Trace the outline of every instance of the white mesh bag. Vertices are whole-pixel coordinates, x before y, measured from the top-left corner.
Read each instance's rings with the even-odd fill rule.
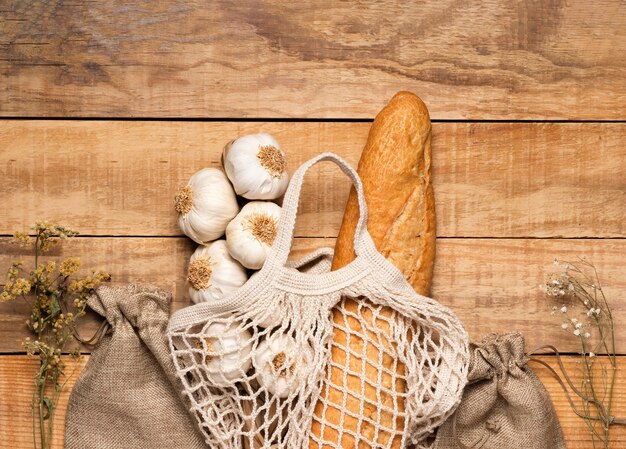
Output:
[[[311,431],[316,404],[320,402],[325,409],[330,370],[343,369],[346,377],[362,379],[361,393],[356,396],[362,409],[383,396],[393,398],[393,404],[403,403],[402,409],[375,403],[396,426],[392,427],[373,417],[365,417],[343,407],[342,413],[359,419],[375,430],[373,437],[352,432],[351,439],[358,448],[387,448],[406,447],[426,436],[452,413],[460,400],[467,376],[468,354],[467,336],[460,322],[450,310],[431,299],[416,294],[400,272],[378,252],[367,230],[367,212],[361,183],[355,171],[342,159],[331,153],[324,153],[303,164],[293,176],[284,200],[276,239],[263,268],[235,293],[218,301],[202,303],[178,311],[171,318],[168,330],[171,352],[191,410],[210,448],[274,449],[341,448],[341,444],[317,440]],[[328,263],[319,264],[307,273],[288,263],[300,192],[305,173],[312,165],[325,160],[333,161],[351,178],[357,191],[360,211],[354,242],[356,259],[343,268],[330,272]],[[330,311],[344,297],[369,299],[369,313],[387,321],[380,329],[371,326],[357,337],[363,341],[363,350],[379,351],[378,364],[332,342],[334,329]],[[331,351],[344,350],[363,363],[344,366],[331,363]],[[404,388],[390,390],[371,378],[372,369],[402,384]],[[323,249],[300,262],[314,264],[317,258],[329,256]],[[381,445],[376,436],[385,432],[393,436]],[[383,307],[392,309],[391,315],[379,314]],[[404,364],[404,369],[396,370],[398,363]],[[346,319],[363,319],[355,315]]]

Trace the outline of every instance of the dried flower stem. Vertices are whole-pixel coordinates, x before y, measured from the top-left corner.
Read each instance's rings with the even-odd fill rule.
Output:
[[[33,227],[34,238],[25,233],[16,233],[14,237],[15,242],[25,246],[34,246],[34,267],[26,276],[22,276],[23,270],[21,262],[13,262],[7,273],[7,281],[0,293],[0,302],[20,298],[26,301],[32,309],[26,324],[36,337],[34,341],[27,337],[24,346],[28,354],[39,358],[39,366],[34,375],[34,391],[32,401],[33,448],[50,449],[52,442],[53,426],[56,408],[61,393],[74,372],[66,376],[62,354],[68,352],[76,358],[80,357],[79,347],[74,336],[78,320],[84,316],[88,298],[100,283],[109,280],[109,275],[105,272],[92,270],[91,275],[77,280],[71,277],[80,267],[77,259],[69,258],[58,264],[51,262],[40,264],[40,256],[61,239],[74,236],[78,233],[62,226],[45,221],[36,223]]]
[[[553,275],[541,288],[548,296],[569,302],[568,306],[564,304],[559,308],[553,306],[553,315],[559,311],[564,321],[560,326],[578,339],[580,349],[582,378],[580,391],[574,388],[562,365],[561,369],[572,390],[580,397],[582,412],[573,410],[584,419],[592,437],[593,447],[609,448],[609,431],[612,424],[625,422],[611,415],[617,371],[615,344],[615,333],[612,310],[600,284],[598,273],[594,265],[582,258],[575,263],[554,261],[563,268],[561,274]],[[597,333],[597,343],[593,346],[589,339],[591,332]],[[580,316],[586,316],[586,322],[575,317],[576,312],[582,312]],[[600,353],[605,353],[606,357],[595,357]],[[599,422],[602,429],[597,429]]]

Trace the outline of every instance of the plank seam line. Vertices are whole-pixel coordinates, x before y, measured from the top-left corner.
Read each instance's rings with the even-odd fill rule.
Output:
[[[310,122],[315,123],[372,123],[374,118],[300,118],[278,117],[252,117],[248,118],[234,117],[118,117],[91,117],[73,116],[69,117],[57,116],[40,117],[36,116],[0,116],[0,120],[23,121],[93,121],[116,122],[120,121],[131,122],[205,122],[209,123],[220,122],[269,122],[302,123]],[[626,120],[616,119],[431,119],[431,123],[474,123],[479,124],[483,123],[504,124],[510,123],[549,124],[625,124]]]
[[[527,240],[614,240],[618,241],[622,240],[626,240],[626,236],[578,236],[574,237],[552,236],[541,237],[535,236],[446,236],[437,236],[437,239],[448,240]],[[127,235],[105,234],[81,234],[72,238],[118,238],[122,239],[126,238],[159,239],[185,239],[191,241],[185,235]],[[304,239],[329,239],[336,238],[336,235],[320,236],[294,235],[295,238]],[[12,238],[14,234],[0,234],[0,238]]]

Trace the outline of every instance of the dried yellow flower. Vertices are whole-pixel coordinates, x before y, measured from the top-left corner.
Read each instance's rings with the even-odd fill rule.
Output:
[[[77,272],[80,267],[79,259],[75,258],[68,258],[61,263],[59,267],[59,271],[61,275],[65,276],[69,276]]]
[[[8,270],[7,275],[8,279],[13,280],[17,279],[19,276],[19,274],[22,269],[22,262],[20,261],[15,261],[13,262],[12,262],[11,266]]]
[[[12,286],[11,293],[14,297],[18,296],[25,295],[30,292],[31,286],[30,282],[28,280],[21,278],[17,278],[14,282]]]
[[[28,233],[22,232],[15,232],[13,237],[13,241],[21,246],[26,246],[30,244],[31,243],[29,234]]]
[[[53,273],[56,267],[56,263],[51,261],[46,264],[44,269],[46,273]]]
[[[46,410],[50,416],[57,405],[57,399],[64,385],[65,363],[61,355],[65,350],[78,355],[78,349],[69,343],[73,340],[73,332],[80,317],[84,316],[87,299],[100,283],[110,279],[108,273],[94,270],[91,275],[79,280],[69,279],[79,268],[78,258],[68,258],[59,265],[52,261],[42,262],[40,256],[59,240],[79,234],[68,228],[46,221],[39,221],[33,227],[34,237],[22,232],[15,232],[13,242],[22,245],[31,245],[35,253],[35,266],[29,270],[27,277],[22,277],[22,263],[17,261],[13,262],[7,272],[7,281],[0,293],[0,303],[21,296],[29,295],[30,314],[25,324],[35,335],[35,340],[25,339],[24,344],[27,354],[39,358],[40,367],[35,372],[35,383],[43,387],[34,390],[33,405]],[[41,420],[34,431],[41,436],[41,447],[49,447],[49,437],[52,433],[49,420]]]

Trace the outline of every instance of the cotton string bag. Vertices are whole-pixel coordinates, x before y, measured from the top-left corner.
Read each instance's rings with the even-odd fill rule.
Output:
[[[66,420],[65,449],[206,449],[203,439],[183,404],[179,386],[174,384],[177,380],[165,333],[169,317],[171,294],[156,287],[131,284],[119,287],[101,286],[88,300],[89,307],[104,317],[109,331],[104,333],[95,347],[70,396]]]
[[[527,364],[529,360],[525,353],[524,337],[519,333],[509,333],[502,335],[491,334],[485,337],[481,343],[471,345],[471,358],[467,385],[461,403],[452,417],[438,430],[434,449],[565,449],[563,434],[548,393],[537,377]]]
[[[460,322],[450,310],[433,300],[416,294],[399,271],[377,251],[367,231],[367,211],[361,183],[355,171],[342,159],[331,153],[324,153],[303,164],[294,174],[284,199],[275,242],[262,269],[237,291],[221,300],[198,304],[178,311],[172,316],[168,331],[173,359],[187,397],[191,414],[197,420],[209,447],[224,449],[306,449],[309,444],[311,424],[315,407],[330,369],[343,369],[363,379],[362,404],[370,400],[365,395],[366,371],[373,366],[364,362],[359,373],[331,365],[332,322],[331,310],[343,296],[352,298],[367,297],[372,304],[393,309],[387,330],[370,330],[359,337],[380,355],[376,370],[407,386],[403,392],[387,390],[382,393],[380,382],[366,386],[405,404],[405,409],[401,414],[382,404],[376,404],[394,413],[392,419],[405,424],[400,431],[387,428],[382,420],[375,417],[366,418],[376,426],[376,433],[384,431],[400,437],[403,448],[421,439],[444,421],[459,403],[466,380],[469,360],[467,335]],[[300,192],[305,173],[312,165],[327,160],[336,163],[355,185],[361,211],[354,238],[355,260],[337,271],[306,273],[286,265],[291,246]],[[373,441],[357,434],[358,448],[374,448]],[[399,360],[407,367],[402,373],[394,370]],[[391,365],[383,365],[382,359],[393,355]],[[345,410],[357,416],[359,411]]]

